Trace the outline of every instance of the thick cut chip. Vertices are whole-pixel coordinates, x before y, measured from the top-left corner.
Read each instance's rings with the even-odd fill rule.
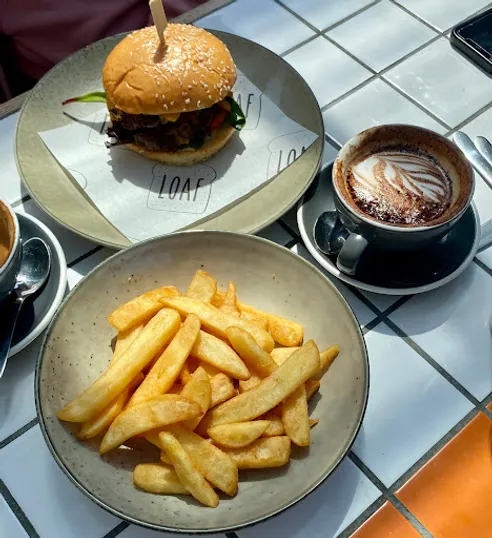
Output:
[[[283,363],[290,355],[300,347],[279,347],[272,350],[271,355],[272,359],[279,365]]]
[[[254,419],[272,409],[293,392],[319,369],[319,352],[314,342],[310,340],[294,353],[268,377],[263,379],[261,383],[249,390],[221,404],[208,412],[199,426],[209,428],[221,424],[249,421]]]
[[[208,429],[208,434],[218,445],[229,448],[241,448],[249,445],[263,434],[269,426],[269,422],[265,420],[259,420],[255,421],[245,422],[240,423],[221,425]]]
[[[247,366],[251,368],[262,377],[266,377],[272,373],[277,368],[277,364],[267,352],[259,346],[251,334],[239,327],[229,327],[227,330],[227,336],[233,348],[243,360]]]
[[[224,402],[232,398],[237,394],[233,384],[231,380],[226,374],[220,373],[210,378],[211,387],[212,391],[210,408],[212,408],[219,404]]]
[[[283,422],[285,432],[294,443],[299,446],[309,446],[310,442],[310,429],[305,385],[302,384],[282,402],[281,406],[282,424]]]
[[[214,366],[206,362],[202,361],[200,361],[200,365],[207,373],[210,378],[211,378],[220,373],[222,372]]]
[[[319,390],[320,385],[320,381],[314,379],[310,379],[305,382],[306,394],[307,400],[309,401],[314,394],[315,394],[317,390]]]
[[[195,466],[199,471],[209,482],[222,491],[231,496],[236,495],[238,484],[238,472],[236,464],[220,449],[194,432],[191,431],[178,424],[165,428],[176,437],[190,456]],[[158,434],[147,434],[146,439],[160,448],[165,448],[160,444]]]
[[[280,417],[274,410],[267,413],[260,418],[269,422],[269,425],[265,431],[262,435],[262,437],[268,437],[281,436],[285,434],[284,426]]]
[[[243,319],[258,326],[263,329],[263,330],[268,331],[268,319],[265,317],[257,316],[253,314],[243,311],[242,311],[240,315],[241,319]]]
[[[183,422],[184,426],[192,430],[196,428],[200,421],[208,410],[211,402],[211,388],[210,379],[206,371],[202,367],[198,367],[192,375],[190,380],[182,390],[181,395],[197,402],[200,406],[202,411],[198,417]]]
[[[324,373],[331,365],[338,356],[340,351],[339,345],[334,345],[320,353],[320,373]]]
[[[319,423],[319,419],[309,419],[309,424],[311,429],[312,428],[318,424]]]
[[[251,334],[256,341],[265,351],[270,352],[274,347],[274,341],[271,335],[257,326],[241,319],[230,315],[209,304],[197,299],[185,297],[164,297],[160,300],[164,306],[176,309],[181,315],[188,315],[192,313],[198,316],[203,327],[223,339],[227,339],[227,328],[234,326],[242,328]]]
[[[176,494],[191,495],[188,491],[182,484],[176,472],[169,466],[158,463],[147,463],[145,464],[138,464],[133,471],[133,480],[135,485],[144,490],[151,493],[164,494]]]
[[[205,505],[211,507],[215,507],[219,504],[219,500],[218,496],[212,487],[196,468],[187,452],[178,441],[171,433],[165,431],[158,434],[161,444],[172,464],[176,473],[184,487],[190,492],[192,496]]]
[[[186,319],[170,343],[164,351],[142,383],[132,397],[129,403],[130,406],[143,402],[160,394],[167,392],[172,386],[178,377],[195,342],[200,330],[200,323],[198,318],[191,313]]]
[[[100,453],[103,454],[119,446],[128,439],[142,433],[171,424],[194,418],[200,415],[201,411],[200,406],[195,402],[179,395],[165,394],[139,404],[127,408],[115,419],[106,433],[100,445]]]
[[[263,378],[258,375],[254,374],[253,372],[249,380],[241,381],[239,383],[239,390],[241,393],[245,392],[250,389],[257,385],[261,382]]]
[[[235,317],[240,317],[240,312],[237,306],[236,289],[234,282],[230,281],[226,290],[222,303],[219,308],[221,310],[230,314]]]
[[[211,365],[224,372],[232,377],[242,380],[249,379],[250,373],[247,367],[234,350],[224,341],[202,330],[201,331],[191,351],[191,355]]]
[[[133,342],[138,336],[144,328],[144,324],[140,324],[130,328],[117,334],[115,346],[113,355],[111,361],[112,365],[130,346]]]
[[[139,296],[120,306],[108,316],[109,323],[119,331],[125,331],[131,327],[138,324],[147,322],[151,318],[163,307],[160,302],[160,298],[170,296],[177,296],[181,295],[178,289],[173,286],[165,286],[151,291]]]
[[[191,381],[192,373],[191,373],[188,361],[186,361],[181,370],[178,377],[183,385],[185,385]]]
[[[115,399],[118,395],[152,359],[176,333],[180,326],[180,316],[174,311],[170,309],[163,309],[153,317],[126,351],[115,363],[109,366],[107,370],[80,395],[69,403],[57,413],[57,417],[61,420],[72,422],[83,422],[89,419]]]
[[[77,434],[77,438],[81,440],[86,440],[94,437],[105,431],[119,414],[127,402],[133,390],[140,384],[144,377],[140,372],[124,390],[107,406],[105,408],[90,419],[82,424],[81,428]]]
[[[269,437],[259,439],[247,447],[235,449],[224,449],[225,453],[230,456],[237,465],[238,469],[247,469],[270,468],[283,466],[289,462],[291,450],[291,442],[289,437],[284,436],[278,437]]]
[[[257,309],[238,300],[237,304],[241,312],[249,314],[256,317],[266,319],[268,324],[268,330],[276,342],[282,346],[298,346],[302,344],[304,336],[304,327],[298,323]],[[213,300],[214,304],[223,300],[224,292],[218,290]]]
[[[217,286],[216,280],[206,272],[202,270],[197,270],[186,293],[186,297],[199,299],[206,302],[210,302],[216,294]]]

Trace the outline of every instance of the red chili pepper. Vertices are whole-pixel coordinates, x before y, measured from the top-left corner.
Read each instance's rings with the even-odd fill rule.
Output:
[[[227,117],[229,113],[230,112],[225,109],[221,108],[217,115],[215,117],[212,121],[210,126],[212,130],[213,129],[220,127]]]

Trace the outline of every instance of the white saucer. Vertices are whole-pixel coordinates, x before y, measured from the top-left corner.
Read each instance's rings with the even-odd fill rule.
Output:
[[[18,353],[39,336],[48,325],[61,302],[65,294],[67,283],[67,269],[66,260],[63,249],[56,237],[47,226],[31,215],[17,213],[23,242],[32,237],[39,237],[47,243],[51,251],[51,268],[49,277],[47,282],[40,292],[31,300],[26,301],[20,313],[15,332],[12,346],[9,353],[10,357]]]

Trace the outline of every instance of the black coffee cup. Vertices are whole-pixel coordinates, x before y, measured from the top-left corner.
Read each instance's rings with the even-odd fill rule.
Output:
[[[337,259],[337,268],[347,274],[355,274],[359,260],[369,245],[388,251],[406,251],[420,249],[445,236],[463,215],[471,202],[474,190],[474,174],[471,166],[462,152],[453,142],[430,130],[410,125],[397,124],[377,126],[357,134],[341,148],[333,166],[333,182],[336,208],[340,219],[350,234],[345,241]]]

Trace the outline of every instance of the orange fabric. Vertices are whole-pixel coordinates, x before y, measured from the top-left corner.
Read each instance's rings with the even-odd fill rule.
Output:
[[[480,413],[415,475],[411,480],[400,489],[397,496],[435,538],[492,538],[492,422],[484,413]]]
[[[487,405],[487,409],[491,412],[492,412],[492,401]]]
[[[398,511],[391,503],[386,502],[371,518],[362,525],[356,533],[351,536],[352,538],[421,538],[420,534]]]

